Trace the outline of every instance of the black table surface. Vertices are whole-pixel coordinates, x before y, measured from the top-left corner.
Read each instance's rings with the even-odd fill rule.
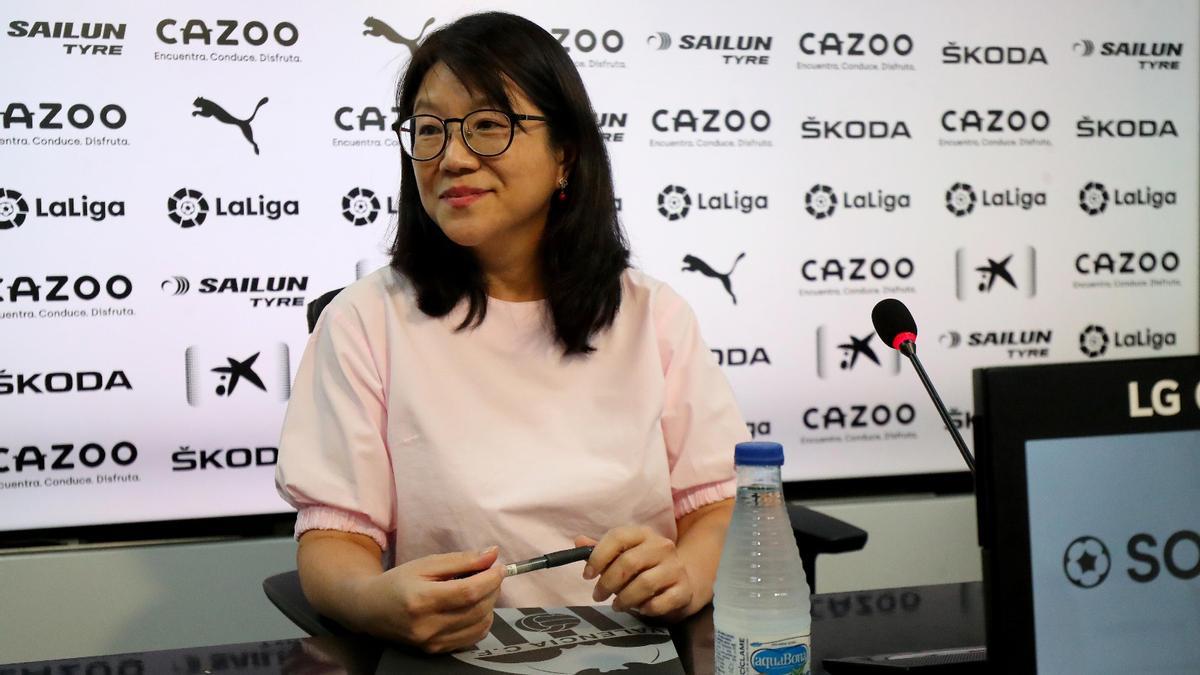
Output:
[[[966,583],[898,588],[814,595],[812,605],[814,673],[825,673],[821,660],[827,658],[982,645],[984,641],[982,584]],[[370,639],[311,638],[211,646],[6,665],[0,665],[0,675],[29,675],[47,673],[134,675],[165,673],[180,675],[214,675],[230,673],[295,674],[374,673],[386,645]],[[713,632],[711,606],[671,630],[686,671],[700,675],[713,673]]]

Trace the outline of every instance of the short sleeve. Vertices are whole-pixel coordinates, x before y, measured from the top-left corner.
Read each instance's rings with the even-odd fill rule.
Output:
[[[283,499],[298,509],[296,537],[311,529],[332,529],[365,534],[375,540],[384,551],[388,548],[388,533],[394,532],[394,479],[386,443],[387,414],[385,387],[367,335],[376,335],[355,306],[339,297],[326,308],[308,342],[297,372],[282,429],[275,485]]]
[[[663,284],[656,293],[654,312],[665,383],[662,428],[667,449],[675,516],[676,520],[705,505],[733,497],[736,491],[736,477],[734,467],[734,445],[748,439],[749,434],[728,382],[701,336],[696,317],[682,297]]]

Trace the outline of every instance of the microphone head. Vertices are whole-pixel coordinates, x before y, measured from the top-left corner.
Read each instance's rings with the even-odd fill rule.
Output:
[[[906,306],[899,300],[892,298],[888,298],[877,303],[872,312],[872,319],[876,332],[883,342],[894,349],[899,349],[901,344],[908,341],[916,342],[917,330],[914,318]]]

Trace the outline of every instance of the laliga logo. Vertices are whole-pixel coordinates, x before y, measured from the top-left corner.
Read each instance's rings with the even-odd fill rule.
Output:
[[[29,210],[27,202],[19,191],[0,187],[0,230],[9,229],[21,226],[25,221]]]
[[[833,189],[829,185],[817,184],[810,188],[805,197],[806,212],[818,220],[831,216],[837,207],[837,197]]]
[[[372,190],[360,187],[353,187],[342,199],[342,214],[345,219],[356,226],[363,226],[374,222],[380,210],[380,202]]]
[[[169,216],[172,221],[184,228],[191,228],[202,224],[207,219],[209,204],[201,192],[184,187],[178,190],[169,198],[167,203]]]
[[[957,217],[961,217],[970,213],[974,210],[977,200],[976,194],[972,187],[968,184],[959,182],[952,185],[945,195],[947,209]]]
[[[674,221],[687,216],[691,203],[691,199],[685,188],[675,185],[668,185],[659,193],[657,201],[658,205],[658,212],[669,220]]]

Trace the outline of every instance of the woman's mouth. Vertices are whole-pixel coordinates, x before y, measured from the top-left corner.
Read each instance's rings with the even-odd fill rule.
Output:
[[[443,200],[451,206],[457,208],[463,208],[469,206],[491,191],[477,188],[463,187],[454,187],[446,190],[439,195],[439,198]]]

